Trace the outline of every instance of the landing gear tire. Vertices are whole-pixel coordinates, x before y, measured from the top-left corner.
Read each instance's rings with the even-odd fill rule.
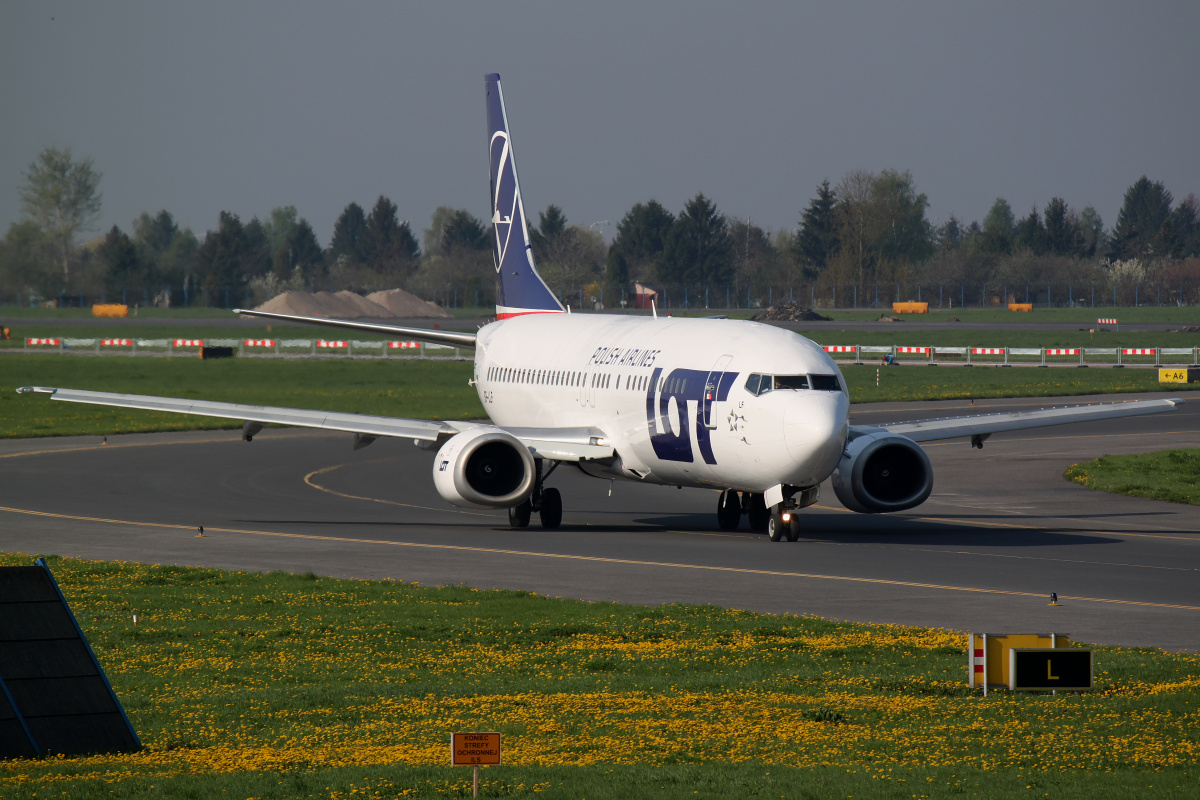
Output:
[[[770,512],[767,528],[768,536],[772,542],[779,542],[784,538],[785,534],[790,528],[790,523],[783,520],[781,512],[777,509]]]
[[[547,488],[542,491],[539,515],[542,527],[548,529],[556,529],[560,526],[562,517],[562,504],[560,491],[555,488]]]
[[[532,504],[528,499],[517,505],[508,509],[508,515],[510,527],[515,528],[526,528],[529,524],[532,512]]]
[[[755,493],[747,495],[745,506],[751,530],[761,532],[767,530],[770,513],[767,508],[762,494]]]
[[[717,511],[717,517],[719,528],[724,531],[734,531],[740,526],[741,508],[738,492],[728,488],[721,493]]]
[[[789,542],[795,542],[798,540],[800,532],[800,523],[798,517],[793,511],[791,518],[786,525],[785,535]]]

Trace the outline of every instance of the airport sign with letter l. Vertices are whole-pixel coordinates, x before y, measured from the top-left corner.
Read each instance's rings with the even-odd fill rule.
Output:
[[[1014,648],[1009,651],[1010,659],[1008,688],[1013,691],[1088,690],[1093,688],[1093,667],[1092,650],[1088,648]]]
[[[501,761],[501,734],[497,732],[475,732],[473,733],[452,733],[451,742],[452,766],[500,765]]]

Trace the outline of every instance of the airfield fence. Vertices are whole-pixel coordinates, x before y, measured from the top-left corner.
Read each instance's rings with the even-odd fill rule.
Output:
[[[465,360],[471,357],[468,350],[445,345],[422,343],[414,341],[367,341],[332,339],[115,339],[50,337],[25,339],[24,351],[58,352],[63,354],[153,356],[198,356],[204,348],[218,347],[233,348],[240,357],[381,358],[388,359],[397,358],[435,360]]]
[[[63,354],[157,356],[199,355],[203,348],[214,347],[231,348],[241,357],[287,358],[367,358],[390,359],[467,360],[471,358],[469,349],[410,341],[368,341],[337,339],[114,339],[47,337],[24,339],[25,352],[58,352]],[[823,348],[839,364],[880,364],[888,355],[895,364],[942,366],[999,366],[1151,367],[1200,366],[1200,348],[1067,348],[959,347],[876,345],[827,345]]]
[[[903,365],[921,364],[933,366],[996,366],[1003,367],[1026,366],[1041,367],[1064,366],[1151,367],[1200,366],[1200,348],[1072,348],[888,346],[827,345],[823,348],[838,364],[882,364],[890,354],[892,363]]]

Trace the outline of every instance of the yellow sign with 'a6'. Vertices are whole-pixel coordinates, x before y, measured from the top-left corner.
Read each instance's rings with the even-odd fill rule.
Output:
[[[1173,369],[1159,369],[1159,382],[1184,383],[1190,383],[1200,380],[1200,370],[1192,368],[1177,368]]]

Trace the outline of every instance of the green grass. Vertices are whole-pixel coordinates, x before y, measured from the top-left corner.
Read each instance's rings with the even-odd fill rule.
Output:
[[[895,346],[1051,348],[1194,348],[1200,345],[1200,333],[1181,333],[1174,331],[1099,331],[1090,335],[1087,330],[1065,331],[1043,331],[1018,329],[974,330],[905,330],[903,323],[898,323],[886,331],[827,330],[801,331],[806,336],[823,345],[842,345]]]
[[[60,319],[94,319],[90,305],[83,308],[31,308],[24,306],[9,305],[0,306],[0,319],[6,320],[17,319],[30,322]],[[149,307],[138,308],[136,318],[150,317],[167,319],[223,318],[231,316],[231,311],[227,309],[192,306],[194,307],[165,309]],[[132,304],[130,310],[130,318],[135,317]],[[119,303],[119,298],[111,302]]]
[[[1142,454],[1106,455],[1098,459],[1074,465],[1066,471],[1065,477],[1089,488],[1107,492],[1187,504],[1200,505],[1200,488],[1196,485],[1200,478],[1200,450],[1168,450]]]
[[[966,688],[965,636],[958,632],[832,622],[812,617],[766,615],[707,606],[644,607],[557,599],[520,592],[424,587],[408,584],[50,558],[50,565],[146,747],[141,753],[0,762],[0,794],[6,798],[181,797],[327,798],[462,797],[470,795],[470,770],[446,767],[448,736],[453,731],[496,730],[504,735],[505,765],[483,770],[483,797],[547,797],[1052,797],[1059,798],[1192,797],[1199,778],[1200,657],[1146,649],[1096,647],[1096,691],[1055,696],[993,692],[985,699]],[[31,556],[0,554],[0,564],[30,563]]]
[[[52,338],[75,339],[100,338],[160,339],[266,339],[351,339],[365,341],[378,341],[397,338],[362,332],[338,331],[314,326],[280,325],[265,325],[252,327],[208,325],[192,322],[179,323],[164,319],[163,324],[133,326],[119,321],[107,324],[65,326],[41,321],[35,324],[8,323],[12,331],[10,340],[0,340],[0,348],[24,349],[26,338]]]
[[[72,356],[59,354],[11,354],[0,357],[0,438],[66,435],[104,435],[138,432],[237,428],[237,421],[57,402],[40,395],[16,395],[17,386],[36,385],[215,400],[219,401],[428,419],[480,419],[486,414],[473,388],[466,384],[471,375],[470,362],[368,359],[239,359],[203,360],[193,357]],[[1054,396],[1163,391],[1154,369],[1013,369],[910,366],[879,369],[880,386],[876,387],[876,366],[847,366],[844,370],[853,402],[913,401],[969,398]],[[1182,393],[1200,385],[1171,384],[1168,391]]]
[[[935,322],[998,323],[998,327],[1017,326],[1031,322],[1062,322],[1077,323],[1083,327],[1094,327],[1098,318],[1116,318],[1122,323],[1141,323],[1200,324],[1200,307],[1181,307],[1171,306],[1045,308],[1039,307],[1030,312],[1011,312],[1004,308],[982,308],[975,306],[938,309],[934,307],[926,314],[893,315],[890,300],[881,308],[868,309],[816,308],[818,312],[837,321],[876,321],[881,315],[898,316],[905,320]],[[678,316],[701,317],[724,312],[732,318],[749,318],[765,309],[720,309],[715,307],[707,309],[693,308],[689,310],[669,309],[669,313]],[[803,299],[797,296],[798,306],[807,307],[808,299],[806,294]],[[959,298],[954,297],[956,307]]]
[[[971,368],[918,366],[880,367],[863,365],[842,367],[852,401],[857,403],[1015,397],[1043,397],[1168,391],[1178,393],[1194,391],[1200,384],[1159,384],[1157,369],[1064,368],[1040,368],[1025,367],[1003,368],[976,366]]]

